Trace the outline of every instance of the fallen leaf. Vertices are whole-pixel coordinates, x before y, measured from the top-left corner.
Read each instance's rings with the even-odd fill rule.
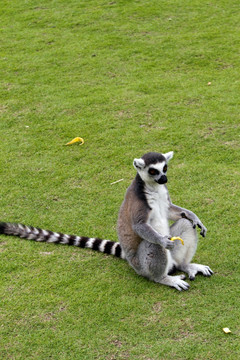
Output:
[[[231,330],[228,328],[223,328],[224,333],[227,333],[225,334],[230,333],[231,333]]]
[[[85,144],[84,143],[84,139],[80,137],[77,137],[75,138],[66,144],[64,145],[71,145],[78,142],[81,142],[80,146],[81,145]]]

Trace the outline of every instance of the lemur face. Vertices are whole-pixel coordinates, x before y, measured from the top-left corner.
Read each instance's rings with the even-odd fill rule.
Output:
[[[150,181],[153,180],[159,184],[165,184],[167,181],[167,175],[166,177],[167,169],[167,165],[165,162],[161,162],[154,165],[150,165],[147,170],[148,172],[149,179]]]
[[[157,183],[161,185],[167,183],[167,175],[166,177],[167,169],[167,164],[169,160],[173,157],[173,152],[170,152],[165,154],[157,153],[148,153],[142,156],[142,158],[138,159],[134,159],[134,166],[142,179],[145,183],[152,184],[152,185]]]

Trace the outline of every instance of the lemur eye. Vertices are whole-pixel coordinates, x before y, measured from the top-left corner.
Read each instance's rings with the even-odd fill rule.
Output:
[[[158,170],[154,168],[150,168],[148,172],[150,173],[148,174],[155,176],[153,175],[158,175],[159,173],[159,171]]]
[[[166,164],[165,165],[163,168],[163,172],[167,172],[167,168],[168,168]]]

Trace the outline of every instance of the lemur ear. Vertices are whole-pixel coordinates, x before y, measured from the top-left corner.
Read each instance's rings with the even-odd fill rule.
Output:
[[[134,159],[133,164],[136,170],[140,170],[144,168],[145,164],[144,160],[140,158],[141,159]]]
[[[169,152],[162,155],[166,158],[166,160],[167,162],[172,159],[174,152],[172,151]]]

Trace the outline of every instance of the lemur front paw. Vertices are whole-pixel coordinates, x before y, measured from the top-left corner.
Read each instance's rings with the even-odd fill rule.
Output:
[[[200,220],[195,214],[187,214],[186,212],[182,212],[181,214],[182,218],[186,218],[187,219],[191,222],[194,229],[198,226],[200,229],[201,230],[200,233],[201,236],[205,237],[207,232],[207,229]]]
[[[167,236],[164,236],[162,239],[161,244],[163,247],[169,250],[173,249],[174,245],[175,245],[174,242],[175,241],[171,241],[171,237]]]
[[[207,232],[207,228],[200,222],[201,223],[196,225],[201,229],[200,234],[201,235],[204,237],[205,237]]]
[[[207,229],[202,223],[198,218],[196,221],[192,221],[193,225],[193,228],[196,228],[197,225],[199,227],[201,231],[200,230],[200,235],[204,237],[206,236]]]

